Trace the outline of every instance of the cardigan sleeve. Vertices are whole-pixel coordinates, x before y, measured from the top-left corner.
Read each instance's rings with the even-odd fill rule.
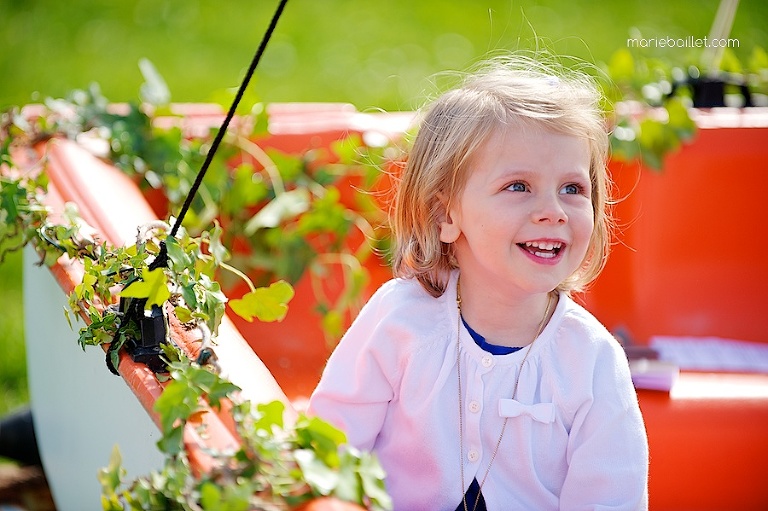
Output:
[[[581,405],[576,413],[569,438],[567,455],[568,469],[561,495],[560,510],[648,510],[647,482],[648,478],[648,448],[646,432],[625,356],[617,346],[599,350],[593,371],[591,399]]]
[[[330,357],[318,385],[310,398],[308,412],[326,420],[346,433],[349,444],[360,449],[372,450],[385,418],[389,402],[393,399],[396,384],[397,360],[391,329],[388,325],[389,314],[386,301],[383,297],[386,293],[386,286],[376,293],[361,311]]]

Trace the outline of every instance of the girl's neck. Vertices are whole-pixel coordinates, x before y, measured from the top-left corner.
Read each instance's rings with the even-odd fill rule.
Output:
[[[489,343],[500,346],[519,347],[526,346],[533,341],[543,320],[545,325],[549,318],[543,319],[550,298],[554,302],[549,306],[548,317],[554,310],[558,297],[556,292],[548,293],[520,293],[516,295],[495,292],[491,289],[480,288],[460,278],[461,312],[464,320]]]

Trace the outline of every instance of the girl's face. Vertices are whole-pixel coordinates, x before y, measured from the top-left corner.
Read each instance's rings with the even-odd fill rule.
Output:
[[[452,204],[440,227],[440,241],[455,244],[455,253],[463,279],[474,282],[488,290],[498,289],[505,293],[538,293],[551,291],[581,266],[587,252],[594,226],[594,218],[591,193],[589,144],[585,139],[514,124],[501,127],[478,151],[469,164],[466,185]]]

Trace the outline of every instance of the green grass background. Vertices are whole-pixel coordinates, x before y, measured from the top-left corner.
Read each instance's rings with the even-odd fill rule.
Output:
[[[719,2],[715,0],[628,0],[620,2],[557,0],[438,0],[290,0],[256,75],[253,90],[264,101],[351,102],[359,109],[409,110],[418,106],[432,89],[428,78],[439,71],[463,69],[491,53],[505,50],[545,48],[553,53],[574,56],[592,63],[606,62],[615,50],[626,47],[626,39],[637,32],[644,37],[704,37],[709,33]],[[175,102],[206,102],[220,91],[238,86],[278,0],[135,0],[0,0],[0,108],[64,96],[70,91],[98,81],[105,95],[113,101],[136,100],[142,79],[137,63],[142,57],[151,60],[167,81]],[[0,416],[27,402],[21,299],[20,255],[16,254],[0,265]],[[763,0],[741,0],[730,36],[739,40],[735,55],[746,62],[754,46],[768,47],[768,3]],[[648,52],[680,65],[697,61],[698,51],[678,47]]]

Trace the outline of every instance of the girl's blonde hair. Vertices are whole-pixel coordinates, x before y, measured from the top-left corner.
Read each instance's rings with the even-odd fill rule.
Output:
[[[547,65],[529,58],[514,57],[491,61],[465,79],[460,86],[444,94],[432,103],[422,120],[396,193],[392,222],[394,237],[393,269],[395,276],[418,279],[424,288],[435,297],[444,293],[450,271],[457,267],[451,245],[439,240],[439,224],[449,206],[462,191],[467,179],[467,169],[474,155],[500,125],[513,124],[521,129],[542,128],[555,133],[580,137],[588,141],[591,156],[590,173],[594,219],[594,228],[586,256],[577,271],[557,287],[565,293],[581,290],[596,278],[604,266],[609,249],[611,220],[608,211],[610,182],[606,168],[609,146],[608,133],[601,106],[603,97],[593,79],[580,71],[569,71],[561,66]]]

